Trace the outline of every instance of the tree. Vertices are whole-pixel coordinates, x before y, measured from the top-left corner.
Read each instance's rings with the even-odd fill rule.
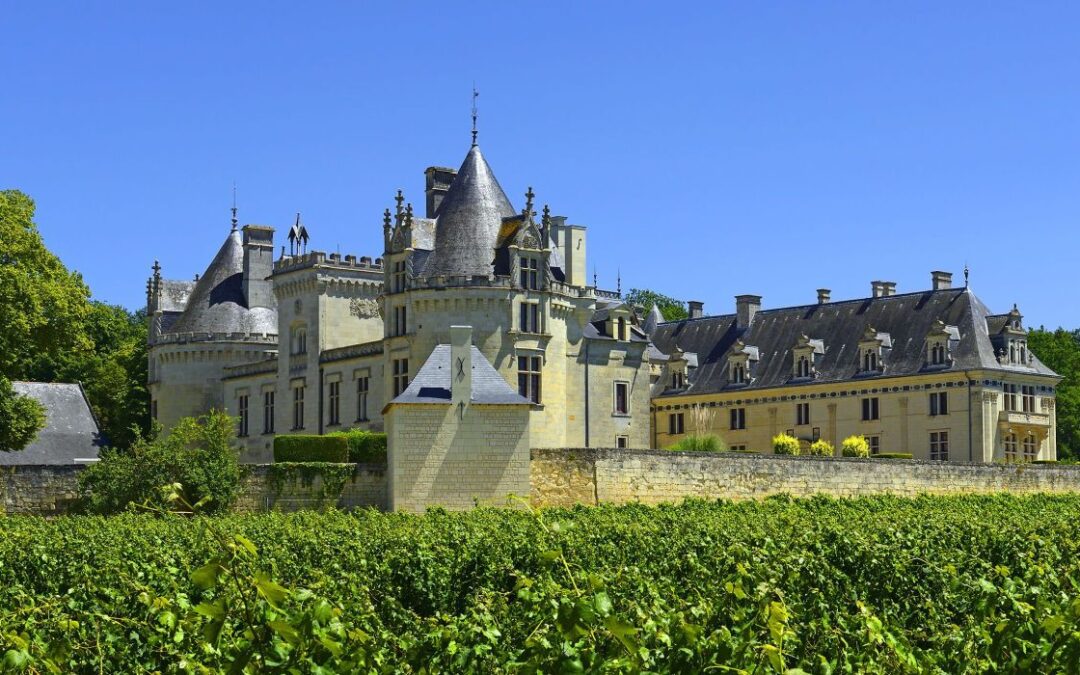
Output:
[[[1029,331],[1028,344],[1031,351],[1046,365],[1064,378],[1057,387],[1056,398],[1057,446],[1059,459],[1080,459],[1080,330],[1069,331],[1061,328],[1051,332],[1042,327]]]
[[[8,379],[0,375],[0,451],[15,451],[23,449],[33,441],[38,431],[45,425],[45,411],[39,402],[29,397],[18,395]]]
[[[686,303],[655,291],[635,288],[630,290],[625,297],[625,302],[643,307],[646,313],[650,311],[654,305],[658,306],[665,321],[673,321],[688,318]]]

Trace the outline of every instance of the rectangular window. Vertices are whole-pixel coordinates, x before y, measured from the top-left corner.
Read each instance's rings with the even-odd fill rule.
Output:
[[[393,335],[398,336],[407,334],[407,307],[403,305],[394,308],[393,319]]]
[[[738,445],[733,445],[729,447],[729,450],[733,452],[746,452],[748,447],[744,444],[740,444]]]
[[[613,412],[617,415],[629,415],[629,382],[617,381],[614,386]]]
[[[880,436],[865,436],[870,449],[870,454],[875,455],[881,453],[881,447]]]
[[[399,396],[407,388],[409,380],[409,368],[408,359],[394,359],[392,365],[393,376],[392,377],[394,397]]]
[[[242,395],[238,397],[238,410],[239,416],[237,437],[245,437],[248,435],[249,415],[249,399],[248,395]]]
[[[293,430],[300,430],[304,429],[304,399],[305,389],[304,385],[300,385],[293,388]]]
[[[328,396],[328,414],[329,418],[328,425],[338,425],[340,422],[340,382],[331,382],[328,386],[329,391]]]
[[[406,261],[399,261],[394,263],[393,270],[393,292],[401,292],[405,290],[405,277]]]
[[[1024,437],[1023,442],[1023,448],[1024,458],[1026,462],[1032,462],[1037,458],[1038,450],[1038,445],[1034,436],[1030,435]]]
[[[264,421],[263,434],[273,434],[275,429],[274,423],[275,409],[275,391],[266,391],[264,394]]]
[[[685,387],[685,373],[680,371],[678,372],[672,372],[672,380],[671,389],[681,389]]]
[[[356,421],[368,421],[368,407],[369,377],[361,377],[357,379],[357,416]]]
[[[539,283],[538,264],[538,260],[525,257],[520,257],[520,286],[525,289],[538,290],[540,287]]]
[[[862,420],[866,421],[879,420],[879,399],[876,397],[862,399]]]
[[[622,435],[617,435],[616,438],[616,448],[628,448],[628,436]]]
[[[946,431],[930,432],[930,459],[936,461],[947,461],[949,458],[949,432]]]
[[[539,322],[539,303],[526,303],[522,302],[520,306],[520,322],[519,320],[520,331],[526,333],[540,333]]]
[[[948,415],[948,392],[932,392],[929,399],[930,414],[931,416]]]
[[[679,435],[684,433],[684,413],[673,413],[669,415],[669,435]]]
[[[1004,441],[1004,455],[1007,462],[1014,462],[1017,460],[1018,450],[1018,445],[1017,436],[1013,433],[1005,434]]]
[[[518,374],[519,394],[535,404],[541,404],[541,376],[542,356],[518,356]]]
[[[1007,411],[1017,411],[1017,398],[1018,386],[1014,384],[1003,384],[1003,399],[1004,409]]]
[[[1021,387],[1022,403],[1023,412],[1032,413],[1036,412],[1035,399],[1035,386],[1024,385]]]
[[[810,425],[810,403],[796,403],[796,425]]]
[[[746,427],[746,423],[745,408],[734,408],[730,410],[730,430],[744,430]]]
[[[628,341],[628,325],[625,317],[619,317],[617,320],[617,340],[622,341]]]

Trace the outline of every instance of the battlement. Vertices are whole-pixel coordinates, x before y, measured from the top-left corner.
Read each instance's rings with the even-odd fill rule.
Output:
[[[277,345],[279,336],[275,333],[246,333],[240,332],[218,333],[206,333],[185,332],[181,333],[167,333],[160,336],[152,342],[150,346],[158,346],[168,344],[181,344],[211,342],[242,343],[272,345]]]
[[[365,270],[381,273],[383,269],[382,258],[373,259],[367,256],[359,257],[349,254],[343,256],[337,253],[327,253],[320,251],[313,251],[302,254],[283,256],[273,263],[273,274],[279,274],[317,266],[332,266],[346,269]]]

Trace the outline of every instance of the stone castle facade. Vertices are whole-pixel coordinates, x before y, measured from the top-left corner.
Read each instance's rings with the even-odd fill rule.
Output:
[[[669,322],[587,282],[586,229],[543,209],[538,219],[530,187],[520,211],[512,205],[475,142],[458,170],[432,166],[425,171],[425,211],[421,218],[400,193],[382,218],[383,253],[375,258],[306,251],[307,233],[299,219],[289,232],[290,251],[275,258],[272,228],[238,224],[234,213],[232,230],[206,272],[192,281],[166,280],[157,264],[148,283],[148,311],[151,317],[149,382],[153,416],[167,428],[179,418],[222,407],[235,416],[246,462],[270,461],[274,434],[319,434],[352,426],[390,433],[391,463],[416,450],[406,481],[391,489],[391,503],[410,509],[467,481],[470,454],[487,435],[501,438],[505,451],[489,450],[491,473],[456,491],[461,501],[510,474],[527,485],[528,448],[565,447],[667,448],[689,434],[716,433],[733,449],[771,452],[771,436],[786,431],[808,443],[820,437],[838,445],[848,434],[866,435],[877,452],[910,452],[919,458],[949,462],[1056,459],[1054,399],[1058,377],[1028,351],[1020,313],[992,314],[967,287],[953,288],[950,274],[935,271],[929,290],[898,295],[890,282],[874,282],[869,298],[834,302],[824,288],[813,305],[763,310],[760,296],[738,295],[734,313],[705,317],[701,303],[690,302],[690,319]]]

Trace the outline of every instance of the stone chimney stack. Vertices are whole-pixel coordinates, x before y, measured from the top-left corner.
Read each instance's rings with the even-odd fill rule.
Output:
[[[746,294],[736,296],[736,309],[737,325],[741,330],[749,327],[756,313],[760,310],[762,297],[757,295],[751,295]]]
[[[272,288],[272,284],[269,280],[273,266],[273,237],[274,231],[272,227],[248,224],[243,227],[243,260],[242,289],[249,308],[254,307],[275,307],[275,301]]]
[[[932,271],[931,273],[933,290],[944,290],[952,288],[952,273],[943,271]]]
[[[883,293],[883,282],[879,281],[871,281],[872,298],[877,298],[882,297]]]
[[[690,300],[688,302],[689,314],[689,318],[694,319],[701,318],[703,315],[703,301]]]
[[[425,171],[426,218],[433,218],[456,175],[456,171],[452,169],[443,167],[428,167]]]
[[[884,297],[892,296],[896,294],[896,282],[883,281],[882,284],[882,293]]]
[[[472,352],[472,326],[450,326],[451,362],[450,384],[451,394],[451,403],[456,409],[462,402],[467,408],[471,398]]]
[[[817,291],[817,300],[818,304],[826,304],[830,302],[831,296],[831,290],[826,288],[818,288]]]

